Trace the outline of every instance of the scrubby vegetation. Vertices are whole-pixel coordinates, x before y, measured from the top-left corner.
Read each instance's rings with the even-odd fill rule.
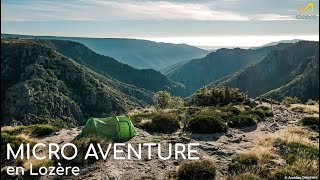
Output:
[[[306,102],[306,105],[314,105],[319,104],[319,101],[314,100],[310,99]]]
[[[258,164],[259,159],[255,156],[253,155],[243,154],[234,158],[231,163],[230,163],[228,168],[230,172],[235,173],[239,173],[244,171],[253,166],[259,165]]]
[[[236,128],[240,127],[253,126],[257,124],[257,117],[255,117],[251,115],[237,115],[239,116],[234,116],[230,118],[228,122],[228,126]]]
[[[180,97],[172,96],[171,96],[169,92],[165,91],[158,91],[154,96],[155,101],[155,105],[158,109],[173,108],[178,108],[182,106],[183,106],[184,102],[183,101]]]
[[[240,91],[239,89],[220,86],[218,87],[206,87],[202,88],[192,95],[192,99],[190,103],[191,105],[200,106],[220,106],[227,105],[231,103],[240,103],[244,101],[245,99],[245,94]]]
[[[11,135],[15,135],[22,134],[28,135],[32,137],[40,137],[52,134],[54,132],[60,131],[61,128],[55,126],[47,125],[38,124],[40,125],[35,124],[37,125],[23,126],[17,126],[13,127],[7,126],[9,127],[3,127],[2,132],[5,132]]]
[[[297,97],[293,97],[287,96],[288,97],[284,97],[281,103],[282,104],[288,106],[291,104],[296,104],[301,103],[301,99],[300,101]]]
[[[1,131],[1,168],[8,165],[14,166],[21,165],[24,163],[19,159],[13,159],[7,160],[6,158],[6,154],[7,150],[6,149],[7,143],[9,143],[14,151],[17,151],[19,147],[22,143],[25,144],[29,143],[31,148],[32,147],[37,143],[35,141],[31,139],[26,136],[15,135],[11,135],[6,132]]]
[[[201,133],[205,134],[208,133],[213,133],[224,132],[227,130],[227,126],[226,126],[221,118],[217,116],[207,116],[201,115],[203,116],[197,116],[191,119],[188,125],[188,130],[194,133]]]
[[[292,153],[288,154],[284,154],[282,155],[283,157],[286,161],[288,165],[283,167],[278,167],[272,174],[276,180],[277,179],[283,178],[286,176],[319,176],[319,163],[317,159],[319,159],[319,148],[310,144],[309,145],[299,142],[294,142],[280,141],[279,140],[278,145],[282,145],[286,148]]]
[[[299,127],[283,130],[264,138],[260,142],[262,146],[255,147],[246,154],[240,155],[234,159],[232,161],[229,165],[229,171],[237,174],[242,173],[249,173],[261,177],[266,177],[266,179],[284,179],[285,176],[312,176],[319,177],[319,171],[318,173],[319,165],[318,161],[319,155],[319,149],[318,145],[312,142],[309,137],[316,133],[314,133],[303,130]],[[284,159],[285,163],[277,164],[274,160],[275,156],[277,160]],[[238,174],[233,179],[239,176]]]
[[[172,133],[176,131],[180,128],[180,123],[177,117],[173,115],[158,114],[158,115],[153,116],[151,121],[144,122],[140,124],[140,128],[141,127],[145,129],[149,132],[168,133]]]
[[[304,126],[319,126],[319,117],[305,117],[301,120],[301,124]]]
[[[232,177],[232,180],[262,180],[262,178],[255,174],[251,173],[242,173],[244,174],[234,175],[236,176]]]
[[[197,161],[193,161],[184,163],[179,167],[177,174],[178,179],[181,180],[190,180],[211,179],[215,179],[216,175],[216,165],[214,161],[210,160],[201,160]]]
[[[31,149],[36,143],[36,138],[40,138],[47,135],[51,134],[54,132],[60,131],[61,128],[49,125],[32,125],[28,126],[14,126],[16,127],[8,126],[2,127],[1,134],[1,161],[2,159],[1,167],[8,166],[19,166],[24,167],[27,176],[29,172],[29,164],[32,163],[34,171],[39,168],[44,166],[47,167],[52,165],[52,161],[48,159],[38,160],[31,156],[31,159],[11,159],[7,160],[6,157],[6,151],[7,153],[6,146],[8,142],[14,151],[17,151],[21,144],[25,144],[29,143]],[[26,154],[26,145],[24,151]]]

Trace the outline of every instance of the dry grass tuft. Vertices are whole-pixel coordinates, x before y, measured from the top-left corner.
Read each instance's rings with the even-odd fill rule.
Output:
[[[272,147],[260,146],[254,146],[256,147],[252,147],[246,154],[254,156],[258,158],[260,162],[264,164],[269,162],[278,157],[280,157],[274,151]]]
[[[317,114],[319,115],[319,104],[312,105],[298,104],[291,104],[290,107],[291,110],[300,109],[305,113],[310,114],[310,115]]]
[[[310,140],[310,138],[314,133],[306,130],[301,127],[291,127],[286,129],[280,130],[263,138],[259,140],[259,145],[267,147],[272,147],[277,141],[278,143],[280,139],[282,142],[291,143],[298,143],[303,144],[309,146],[315,146],[319,148],[319,144],[314,142],[315,141]]]

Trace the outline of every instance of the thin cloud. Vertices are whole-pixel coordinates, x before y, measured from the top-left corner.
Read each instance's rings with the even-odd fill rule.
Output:
[[[220,9],[215,9],[205,3],[183,3],[163,1],[116,1],[86,0],[82,0],[78,1],[72,1],[73,3],[56,2],[48,1],[38,1],[30,3],[18,4],[3,3],[3,12],[0,18],[4,21],[51,21],[58,20],[81,21],[95,21],[118,20],[187,20],[210,21],[248,21],[252,19],[249,15],[242,15],[238,13]],[[262,16],[258,15],[254,20],[288,20],[284,16],[266,15]]]
[[[295,17],[295,16],[275,14],[256,14],[258,15],[254,15],[252,19],[254,20],[265,21],[273,21],[288,20],[298,20]]]

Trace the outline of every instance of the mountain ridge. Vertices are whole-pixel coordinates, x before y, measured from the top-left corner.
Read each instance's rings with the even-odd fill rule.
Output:
[[[11,125],[16,123],[26,125],[38,123],[53,124],[66,127],[78,125],[83,125],[88,117],[103,117],[112,115],[125,113],[130,109],[136,107],[143,107],[153,102],[153,93],[144,89],[129,85],[116,80],[99,74],[52,49],[32,39],[1,39],[1,51],[3,52],[1,58],[1,112],[2,125]]]
[[[116,59],[121,62],[140,69],[151,69],[159,70],[166,67],[174,64],[180,62],[191,59],[198,58],[205,56],[209,52],[203,49],[185,44],[176,44],[160,42],[156,42],[148,40],[139,39],[119,38],[95,38],[73,37],[45,36],[22,35],[12,34],[1,34],[1,37],[24,38],[52,39],[63,40],[68,40],[78,42],[85,45],[97,53],[102,55],[109,56]]]
[[[165,75],[174,81],[179,82],[185,85],[186,90],[182,96],[187,96],[191,94],[198,89],[211,83],[219,79],[229,75],[238,71],[252,63],[256,62],[260,60],[268,54],[271,50],[276,49],[280,49],[291,45],[293,44],[282,44],[284,43],[273,46],[261,48],[255,50],[251,49],[244,49],[238,48],[230,49],[222,48],[216,51],[209,54],[203,58],[198,59],[194,59],[186,63],[174,70]]]
[[[169,79],[158,71],[151,69],[142,69],[142,70],[134,68],[126,64],[124,64],[110,57],[104,56],[96,53],[84,45],[80,43],[67,40],[52,40],[36,39],[34,40],[56,50],[60,52],[64,55],[71,58],[79,63],[84,65],[97,72],[108,77],[109,76],[125,83],[133,85],[151,91],[156,92],[161,90],[165,90],[172,93],[172,94],[176,94],[184,89],[184,86]]]
[[[274,50],[271,52],[262,60],[246,67],[242,70],[213,82],[211,85],[227,85],[232,87],[236,87],[243,91],[248,92],[250,97],[255,97],[261,95],[279,100],[286,96],[296,96],[305,102],[310,98],[319,99],[319,95],[312,90],[308,93],[307,89],[313,89],[316,91],[319,87],[319,76],[315,75],[319,66],[319,42],[309,41],[300,41],[291,46],[288,47],[281,50]],[[302,85],[294,90],[292,84],[298,85],[296,84],[302,83]],[[298,80],[302,78],[306,84]],[[310,81],[307,81],[308,77]]]

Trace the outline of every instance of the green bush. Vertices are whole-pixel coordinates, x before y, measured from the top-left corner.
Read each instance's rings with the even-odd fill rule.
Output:
[[[241,111],[239,108],[232,106],[229,106],[225,107],[224,111],[227,112],[229,112],[233,114],[234,115],[238,115],[242,112]]]
[[[242,173],[244,174],[240,174],[233,177],[232,180],[261,180],[263,179],[258,176],[258,175],[251,173]]]
[[[256,107],[255,110],[262,110],[264,113],[266,117],[272,117],[273,116],[273,112],[272,112],[271,108],[270,108],[266,106],[258,106],[260,107]]]
[[[301,99],[300,101],[297,97],[293,97],[287,96],[289,97],[284,97],[281,103],[282,104],[287,106],[291,104],[296,104],[301,103]]]
[[[255,117],[251,115],[243,115],[245,114],[242,115],[234,116],[229,119],[228,126],[235,128],[238,127],[242,127],[253,126],[257,124],[257,121]]]
[[[310,146],[296,142],[289,142],[291,143],[287,143],[286,146],[288,146],[293,153],[297,153],[302,152],[305,154],[307,154],[315,157],[319,157],[319,149],[317,147],[311,146]]]
[[[213,133],[224,132],[227,130],[227,126],[226,126],[221,118],[217,116],[205,116],[201,115],[203,116],[196,116],[193,118],[191,120],[188,125],[188,130],[194,133],[208,134]]]
[[[176,116],[172,115],[168,115],[162,114],[164,115],[155,115],[150,122],[148,122],[140,126],[150,132],[169,133],[175,132],[176,131],[180,128],[180,124],[178,119]]]
[[[319,101],[315,101],[315,100],[310,99],[305,103],[308,105],[314,105],[319,104]]]
[[[249,168],[253,166],[259,165],[258,164],[258,160],[259,160],[256,156],[252,155],[245,154],[241,154],[233,159],[231,163],[229,164],[228,169],[230,172],[237,173],[241,172],[248,169]]]
[[[254,109],[256,110],[252,110],[244,112],[243,114],[250,115],[256,115],[260,117],[260,119],[264,119],[266,116],[266,114],[264,110],[260,109]]]
[[[6,157],[6,155],[7,149],[6,151],[7,145],[8,142],[14,151],[17,151],[21,144],[25,144],[29,143],[31,148],[37,143],[33,141],[32,140],[20,137],[15,135],[11,135],[5,132],[1,132],[1,168],[5,166],[19,166],[17,165],[21,164],[21,159],[9,159],[9,161]],[[24,146],[24,151],[26,151],[26,146]]]
[[[260,110],[267,111],[271,111],[271,108],[266,106],[259,106],[255,108],[257,110],[262,109]]]
[[[273,177],[278,180],[285,179],[285,177],[292,176],[290,177],[298,176],[298,174],[292,169],[287,167],[285,168],[280,168],[275,170]]]
[[[152,113],[140,113],[142,114],[138,113],[140,114],[135,114],[130,116],[130,118],[132,122],[134,125],[139,127],[140,126],[139,123],[141,123],[142,119],[151,119],[158,114]]]
[[[54,132],[60,131],[61,129],[61,128],[54,126],[50,125],[36,124],[37,125],[23,126],[19,126],[15,127],[10,130],[4,130],[4,132],[5,132],[12,135],[24,134],[29,135],[33,137],[41,137],[52,134]]]
[[[46,125],[30,125],[32,126],[27,126],[29,127],[25,130],[29,133],[28,134],[34,137],[40,137],[52,134],[54,132],[60,131],[61,128],[55,127],[56,126]]]
[[[198,161],[194,161],[183,163],[179,168],[177,173],[178,179],[183,180],[196,180],[215,179],[216,173],[216,166],[214,161],[210,160],[200,160]]]
[[[160,91],[156,93],[155,92],[154,98],[155,102],[155,106],[160,109],[171,108],[175,108],[182,107],[184,105],[184,101],[179,97],[173,96],[171,96],[169,92],[165,91]]]
[[[240,103],[244,101],[245,99],[245,94],[241,92],[240,91],[239,89],[226,87],[222,86],[217,86],[219,87],[206,87],[202,88],[192,95],[192,98],[190,103],[191,105],[200,106],[222,106],[235,103]]]
[[[300,159],[318,159],[319,157],[319,150],[317,147],[309,145],[307,145],[297,142],[292,142],[288,143],[282,142],[280,140],[279,144],[283,144],[285,146],[289,149],[291,153],[289,154],[284,155],[284,158],[288,164],[292,165]]]
[[[305,117],[300,121],[303,126],[311,126],[315,125],[319,126],[319,117]]]

